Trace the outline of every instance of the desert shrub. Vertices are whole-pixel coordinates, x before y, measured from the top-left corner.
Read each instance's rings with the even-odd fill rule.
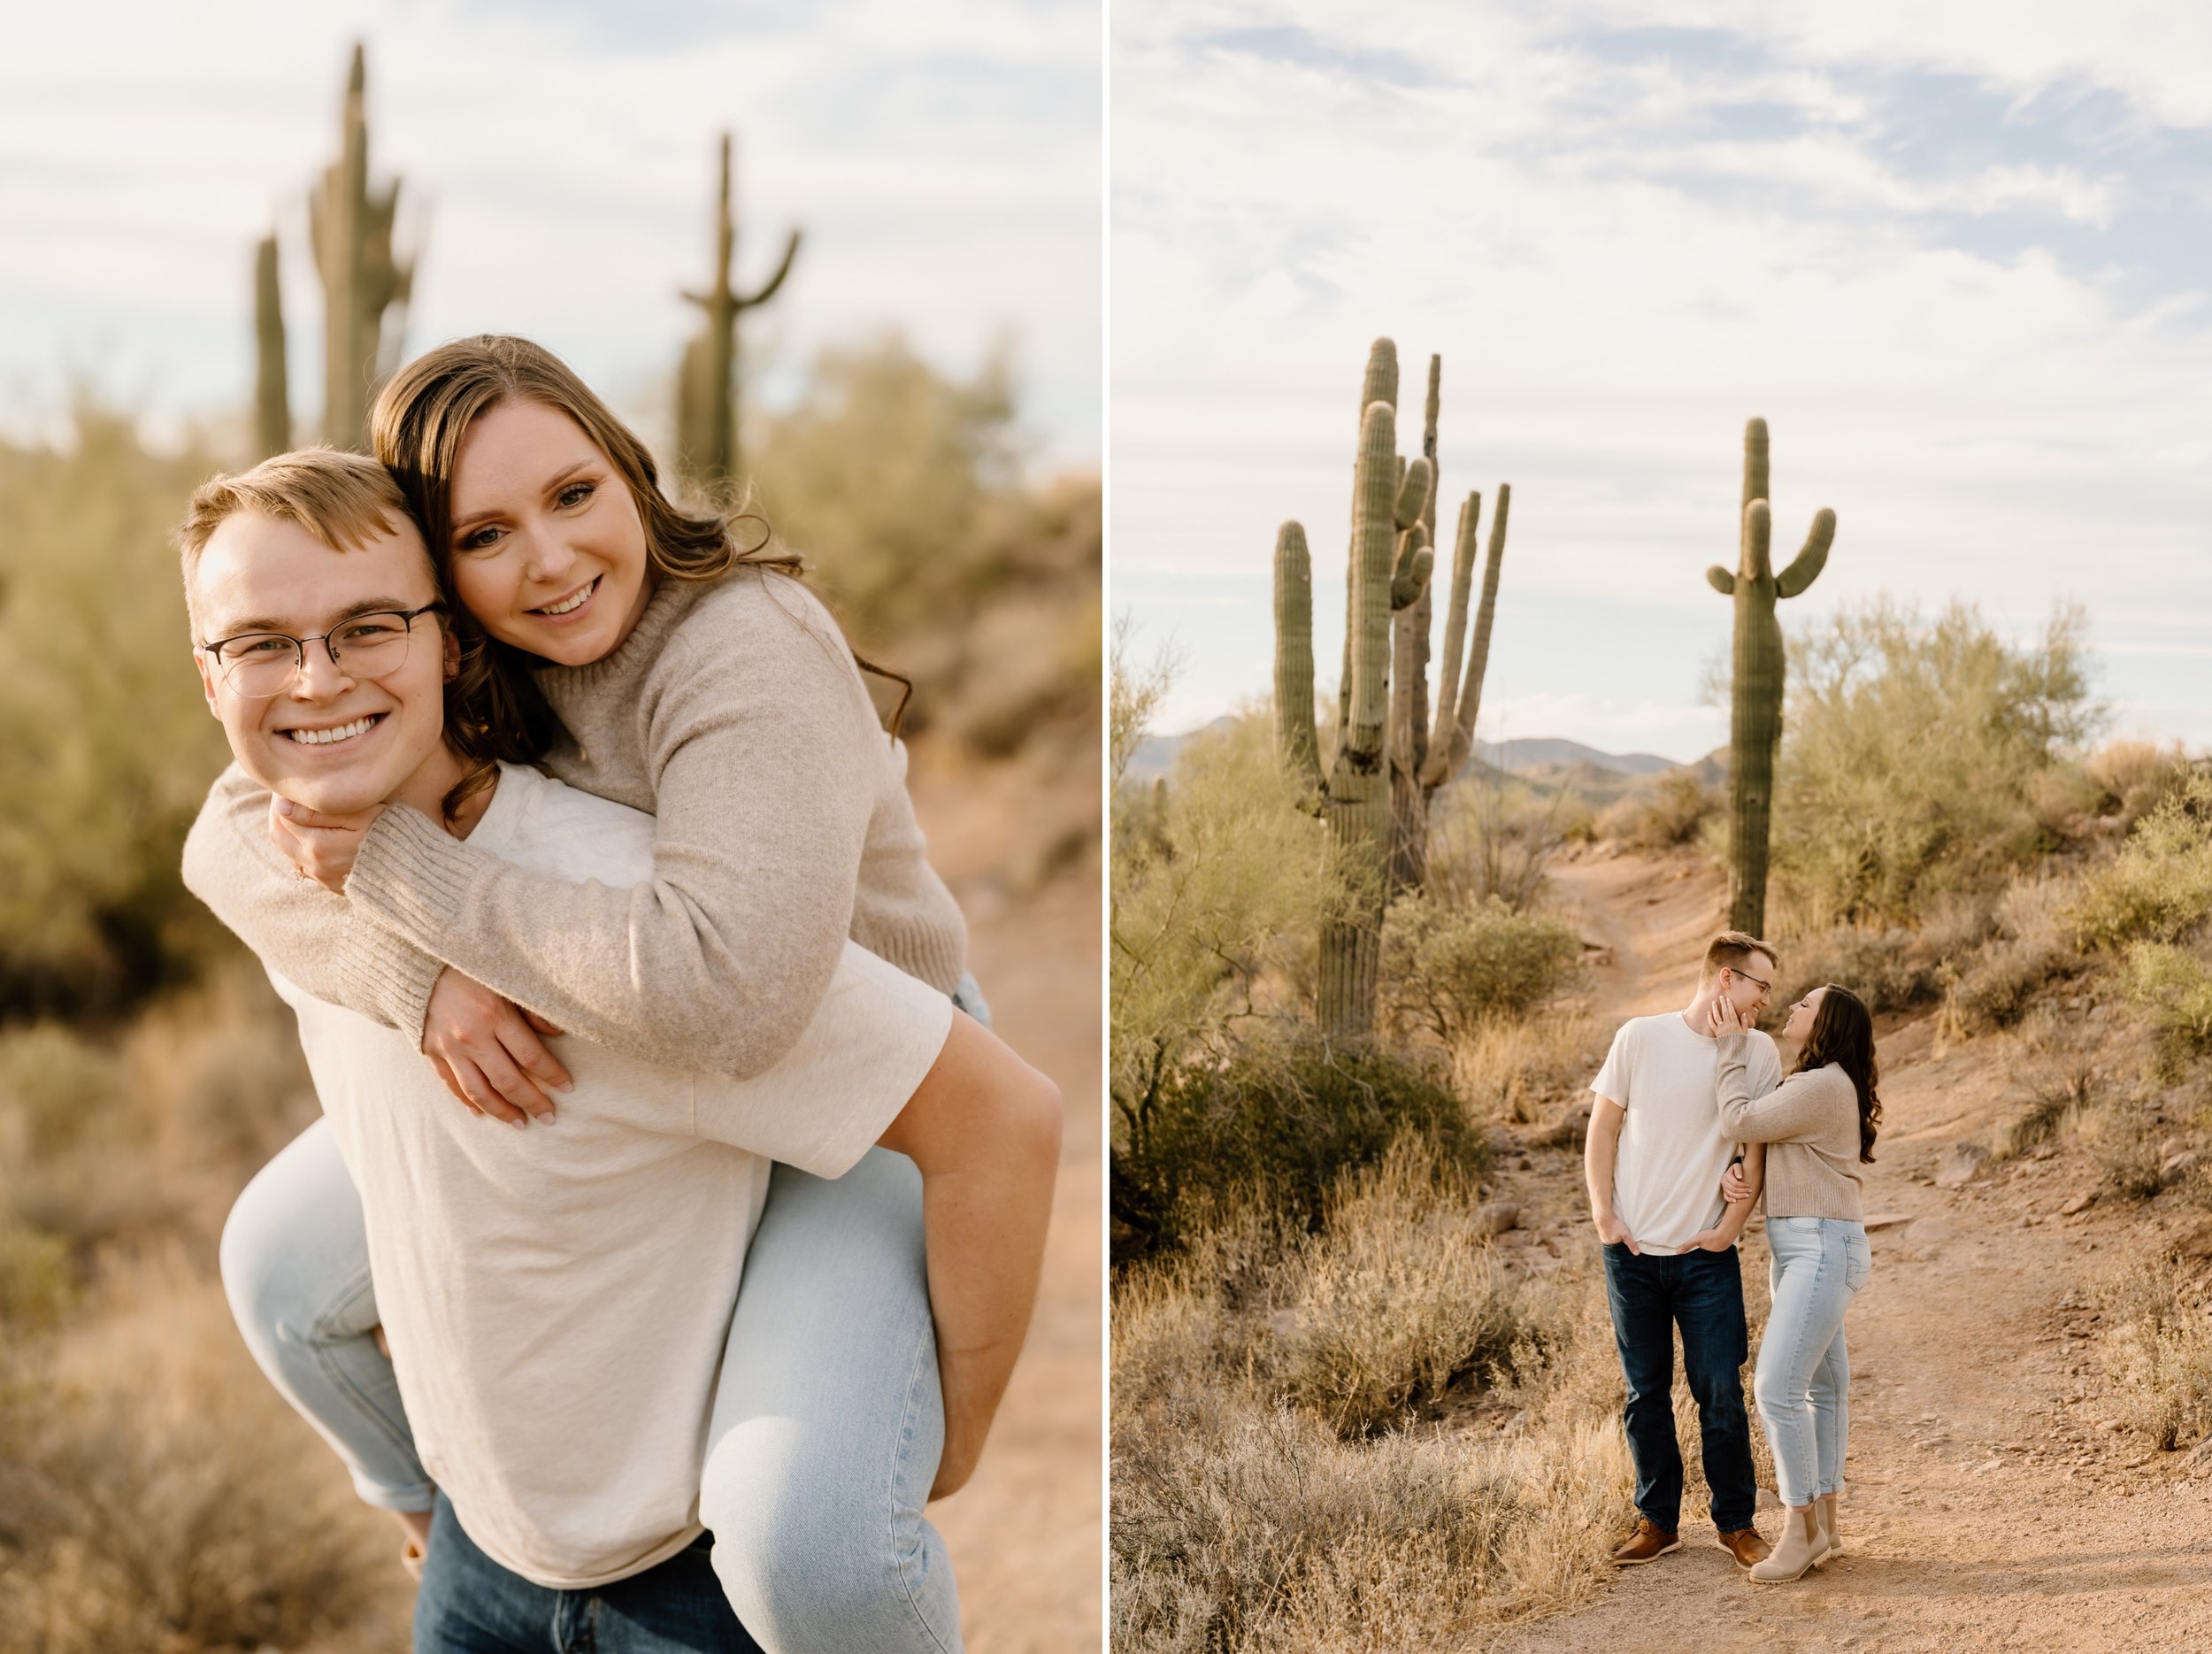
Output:
[[[1943,893],[1988,887],[2052,845],[2051,833],[2038,821],[2032,795],[2038,779],[2063,760],[2102,715],[2089,699],[2078,611],[2060,611],[2038,645],[2016,646],[1985,623],[1971,606],[1955,604],[1929,623],[1909,609],[1880,600],[1792,640],[1789,699],[1778,781],[1773,836],[1775,876],[1809,930],[1836,924],[1892,927],[1914,925]]]
[[[219,1287],[172,1258],[127,1273],[110,1289],[96,1319],[79,1331],[76,1366],[25,1373],[0,1389],[0,1654],[103,1654],[128,1648],[195,1654],[303,1645],[363,1612],[391,1570],[387,1528],[352,1500],[343,1475],[257,1371],[238,1342]]]
[[[1125,1127],[1190,1047],[1219,1042],[1235,1018],[1253,1012],[1252,992],[1263,975],[1294,973],[1296,956],[1314,949],[1333,888],[1326,870],[1322,823],[1300,810],[1274,757],[1270,722],[1256,713],[1192,742],[1180,755],[1164,800],[1116,788],[1110,923],[1110,1075],[1118,1117]]]
[[[2138,824],[2112,859],[2086,877],[2080,892],[2063,914],[2076,941],[2083,947],[2116,950],[2136,941],[2174,942],[2212,916],[2212,770],[2199,770]]]
[[[120,1059],[110,1042],[89,1038],[58,1023],[46,1022],[0,1034],[0,1152],[18,1160],[47,1156],[66,1150],[126,1086]]]
[[[1908,1009],[1939,997],[1960,961],[1973,953],[1998,924],[1986,902],[1955,899],[1940,904],[1926,923],[1915,928],[1839,926],[1789,939],[1785,950],[1775,996],[1778,1003],[1790,1004],[1814,987],[1835,981],[1851,989],[1877,1013]]]
[[[219,729],[206,712],[192,661],[178,562],[168,536],[192,489],[219,465],[199,448],[172,458],[148,453],[127,419],[89,405],[78,411],[71,440],[55,448],[0,445],[0,1017],[119,1012],[234,946],[177,880],[183,836],[227,753]]]
[[[2120,1416],[2167,1450],[2193,1445],[2212,1433],[2212,1319],[2180,1296],[2180,1273],[2167,1258],[2140,1261],[2116,1277],[2101,1294],[2108,1328],[2101,1350],[2111,1401]]]
[[[60,1238],[11,1221],[0,1214],[0,1339],[17,1339],[50,1327],[72,1301],[76,1284],[67,1244]]]
[[[1528,1015],[1572,980],[1582,949],[1574,927],[1555,915],[1515,912],[1498,897],[1460,908],[1447,905],[1417,891],[1393,901],[1385,919],[1379,969],[1379,996],[1391,1014],[1426,1028],[1448,1044],[1468,1039],[1491,1022]]]
[[[2019,1023],[2047,986],[2078,973],[2083,963],[2064,931],[2061,915],[2072,887],[2064,879],[2016,880],[1999,899],[1996,909],[1997,935],[1945,973],[1949,978],[1945,1004],[1947,1024],[1958,1033],[1976,1034]]]
[[[1004,357],[994,357],[964,381],[936,370],[895,335],[861,347],[826,347],[810,362],[796,403],[757,419],[758,437],[747,450],[762,507],[783,541],[803,552],[856,646],[916,680],[910,728],[939,727],[988,757],[1014,751],[1041,727],[1076,720],[1096,727],[1102,497],[1095,477],[1067,478],[1036,490],[1023,484],[1012,373]]]
[[[1493,1381],[1509,1374],[1517,1346],[1534,1347],[1546,1330],[1520,1287],[1497,1266],[1471,1182],[1457,1167],[1432,1165],[1428,1145],[1401,1141],[1379,1165],[1341,1178],[1330,1203],[1325,1228],[1299,1241],[1272,1285],[1274,1296],[1295,1307],[1262,1368],[1268,1386],[1348,1436],[1399,1426],[1413,1411],[1435,1404],[1460,1380]]]
[[[1709,820],[1717,816],[1723,804],[1719,792],[1704,785],[1694,770],[1679,768],[1661,774],[1655,785],[1627,793],[1598,814],[1594,829],[1595,835],[1632,850],[1660,850],[1695,842]]]
[[[2191,770],[2179,742],[2164,747],[2141,740],[2116,740],[2101,746],[2083,762],[2083,772],[2101,792],[2100,805],[2116,813],[2124,825],[2131,826],[2185,786]]]
[[[1630,1470],[1617,1421],[1619,1379],[1601,1295],[1586,1270],[1517,1285],[1490,1268],[1490,1250],[1469,1233],[1468,1193],[1450,1172],[1403,1148],[1379,1168],[1341,1180],[1328,1227],[1310,1236],[1238,1214],[1172,1259],[1142,1265],[1118,1277],[1114,1297],[1111,1560],[1115,1648],[1147,1650],[1459,1647],[1475,1627],[1584,1596],[1625,1513]],[[1360,1404],[1380,1427],[1397,1422],[1451,1374],[1494,1389],[1485,1428],[1356,1430]]]
[[[2137,942],[2129,948],[2121,978],[2123,990],[2130,1001],[2146,1012],[2159,1037],[2158,1066],[2167,1074],[2177,1074],[2192,1061],[2212,1056],[2212,973],[2200,958],[2181,947],[2163,942]]]
[[[1334,1050],[1317,1042],[1304,1040],[1279,1047],[1258,1043],[1233,1047],[1216,1058],[1176,1065],[1125,1112],[1110,1162],[1116,1266],[1179,1246],[1226,1205],[1250,1199],[1272,1209],[1295,1227],[1323,1222],[1329,1191],[1341,1172],[1378,1162],[1399,1138],[1414,1137],[1431,1144],[1440,1165],[1475,1170],[1486,1161],[1487,1144],[1468,1120],[1458,1101],[1432,1071],[1384,1050]]]
[[[1449,906],[1467,906],[1497,899],[1517,913],[1537,902],[1550,863],[1571,836],[1587,834],[1588,804],[1563,789],[1543,790],[1477,762],[1462,781],[1440,794],[1432,803],[1426,842],[1425,889]]]

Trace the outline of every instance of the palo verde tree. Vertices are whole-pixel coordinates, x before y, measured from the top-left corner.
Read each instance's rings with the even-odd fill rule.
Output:
[[[1776,758],[1780,742],[1786,668],[1784,640],[1776,612],[1777,601],[1797,596],[1810,586],[1824,566],[1836,529],[1836,513],[1824,506],[1816,512],[1803,548],[1778,575],[1771,568],[1768,427],[1763,419],[1753,418],[1746,425],[1739,565],[1733,573],[1717,564],[1708,568],[1707,581],[1734,604],[1731,733],[1731,927],[1755,935],[1763,932]]]

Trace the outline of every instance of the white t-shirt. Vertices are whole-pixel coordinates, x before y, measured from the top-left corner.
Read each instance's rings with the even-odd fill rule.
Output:
[[[1719,1187],[1733,1150],[1721,1130],[1716,1091],[1718,1042],[1692,1028],[1679,1012],[1632,1019],[1621,1027],[1590,1090],[1626,1110],[1615,1165],[1614,1211],[1645,1254],[1672,1255],[1684,1250],[1692,1236],[1719,1223],[1726,1205]],[[1755,1099],[1777,1088],[1781,1077],[1779,1055],[1770,1035],[1754,1030],[1746,1040],[1747,1073]]]
[[[411,1039],[273,979],[295,1011],[314,1082],[363,1200],[377,1299],[420,1458],[473,1542],[503,1566],[549,1589],[582,1589],[631,1575],[675,1553],[698,1535],[697,1496],[711,1402],[747,1247],[762,1210],[772,1158],[828,1178],[851,1168],[898,1113],[940,1054],[950,1026],[947,996],[849,943],[820,1008],[791,1051],[770,1070],[744,1082],[641,1063],[572,1037],[554,1042],[574,1081],[552,1123],[518,1132],[469,1112],[446,1091]],[[503,765],[496,791],[471,841],[522,866],[574,881],[629,886],[647,880],[652,867],[653,819],[523,768]]]

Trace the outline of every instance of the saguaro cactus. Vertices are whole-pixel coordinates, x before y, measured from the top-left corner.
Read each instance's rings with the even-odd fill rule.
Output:
[[[1771,569],[1768,428],[1763,419],[1754,417],[1746,427],[1739,565],[1733,573],[1717,565],[1708,567],[1707,581],[1734,603],[1731,745],[1731,926],[1755,935],[1763,931],[1775,761],[1780,740],[1786,657],[1775,605],[1808,589],[1825,565],[1836,527],[1835,513],[1825,506],[1816,512],[1802,550],[1778,576]]]
[[[399,188],[396,178],[379,192],[370,189],[365,53],[357,42],[353,50],[342,109],[341,158],[325,171],[319,189],[310,196],[311,239],[325,294],[325,401],[323,440],[334,447],[365,450],[367,411],[398,350],[406,304],[411,295],[414,260],[396,258],[393,232]],[[396,307],[398,312],[388,340],[384,314]]]
[[[767,303],[785,281],[799,248],[801,232],[791,230],[780,263],[764,284],[749,295],[733,290],[730,273],[738,239],[733,201],[732,137],[726,132],[720,138],[719,188],[716,216],[714,275],[706,292],[684,291],[683,296],[703,311],[702,329],[685,348],[678,393],[679,470],[693,484],[710,493],[725,492],[740,473],[739,425],[739,319],[742,312]]]
[[[256,399],[257,450],[262,458],[288,450],[292,445],[285,331],[281,308],[277,238],[273,233],[257,244],[255,265],[255,312],[257,370]]]
[[[1348,573],[1348,664],[1340,737],[1325,781],[1313,724],[1310,560],[1302,526],[1286,521],[1279,532],[1275,562],[1278,748],[1286,770],[1321,809],[1334,865],[1345,881],[1348,901],[1325,924],[1321,947],[1320,1019],[1331,1038],[1363,1040],[1372,1030],[1391,805],[1386,755],[1391,612],[1412,602],[1427,581],[1432,558],[1421,521],[1432,480],[1425,456],[1402,469],[1395,453],[1395,410],[1391,401],[1377,396],[1363,411],[1355,473],[1353,527]],[[1380,370],[1394,366],[1394,347],[1384,339],[1371,350],[1368,389],[1382,383]]]

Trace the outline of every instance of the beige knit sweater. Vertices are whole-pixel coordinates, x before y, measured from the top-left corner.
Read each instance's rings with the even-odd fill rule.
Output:
[[[1745,1035],[1728,1032],[1718,1038],[1717,1089],[1723,1134],[1739,1142],[1768,1143],[1763,1194],[1768,1215],[1863,1219],[1859,1116],[1855,1085],[1839,1065],[1832,1065],[1789,1075],[1766,1096],[1753,1100],[1747,1081]]]
[[[234,765],[219,779],[185,845],[184,882],[273,967],[310,992],[419,1039],[432,983],[449,965],[575,1034],[637,1058],[749,1077],[772,1065],[795,1041],[825,994],[846,937],[948,994],[964,971],[965,929],[956,903],[929,865],[904,785],[904,751],[887,736],[836,623],[803,587],[774,573],[743,569],[714,582],[662,581],[629,637],[601,662],[540,670],[536,680],[569,733],[544,766],[566,783],[657,816],[653,881],[632,889],[568,882],[509,865],[403,805],[387,808],[364,839],[343,898],[301,879],[266,838],[267,795]]]

